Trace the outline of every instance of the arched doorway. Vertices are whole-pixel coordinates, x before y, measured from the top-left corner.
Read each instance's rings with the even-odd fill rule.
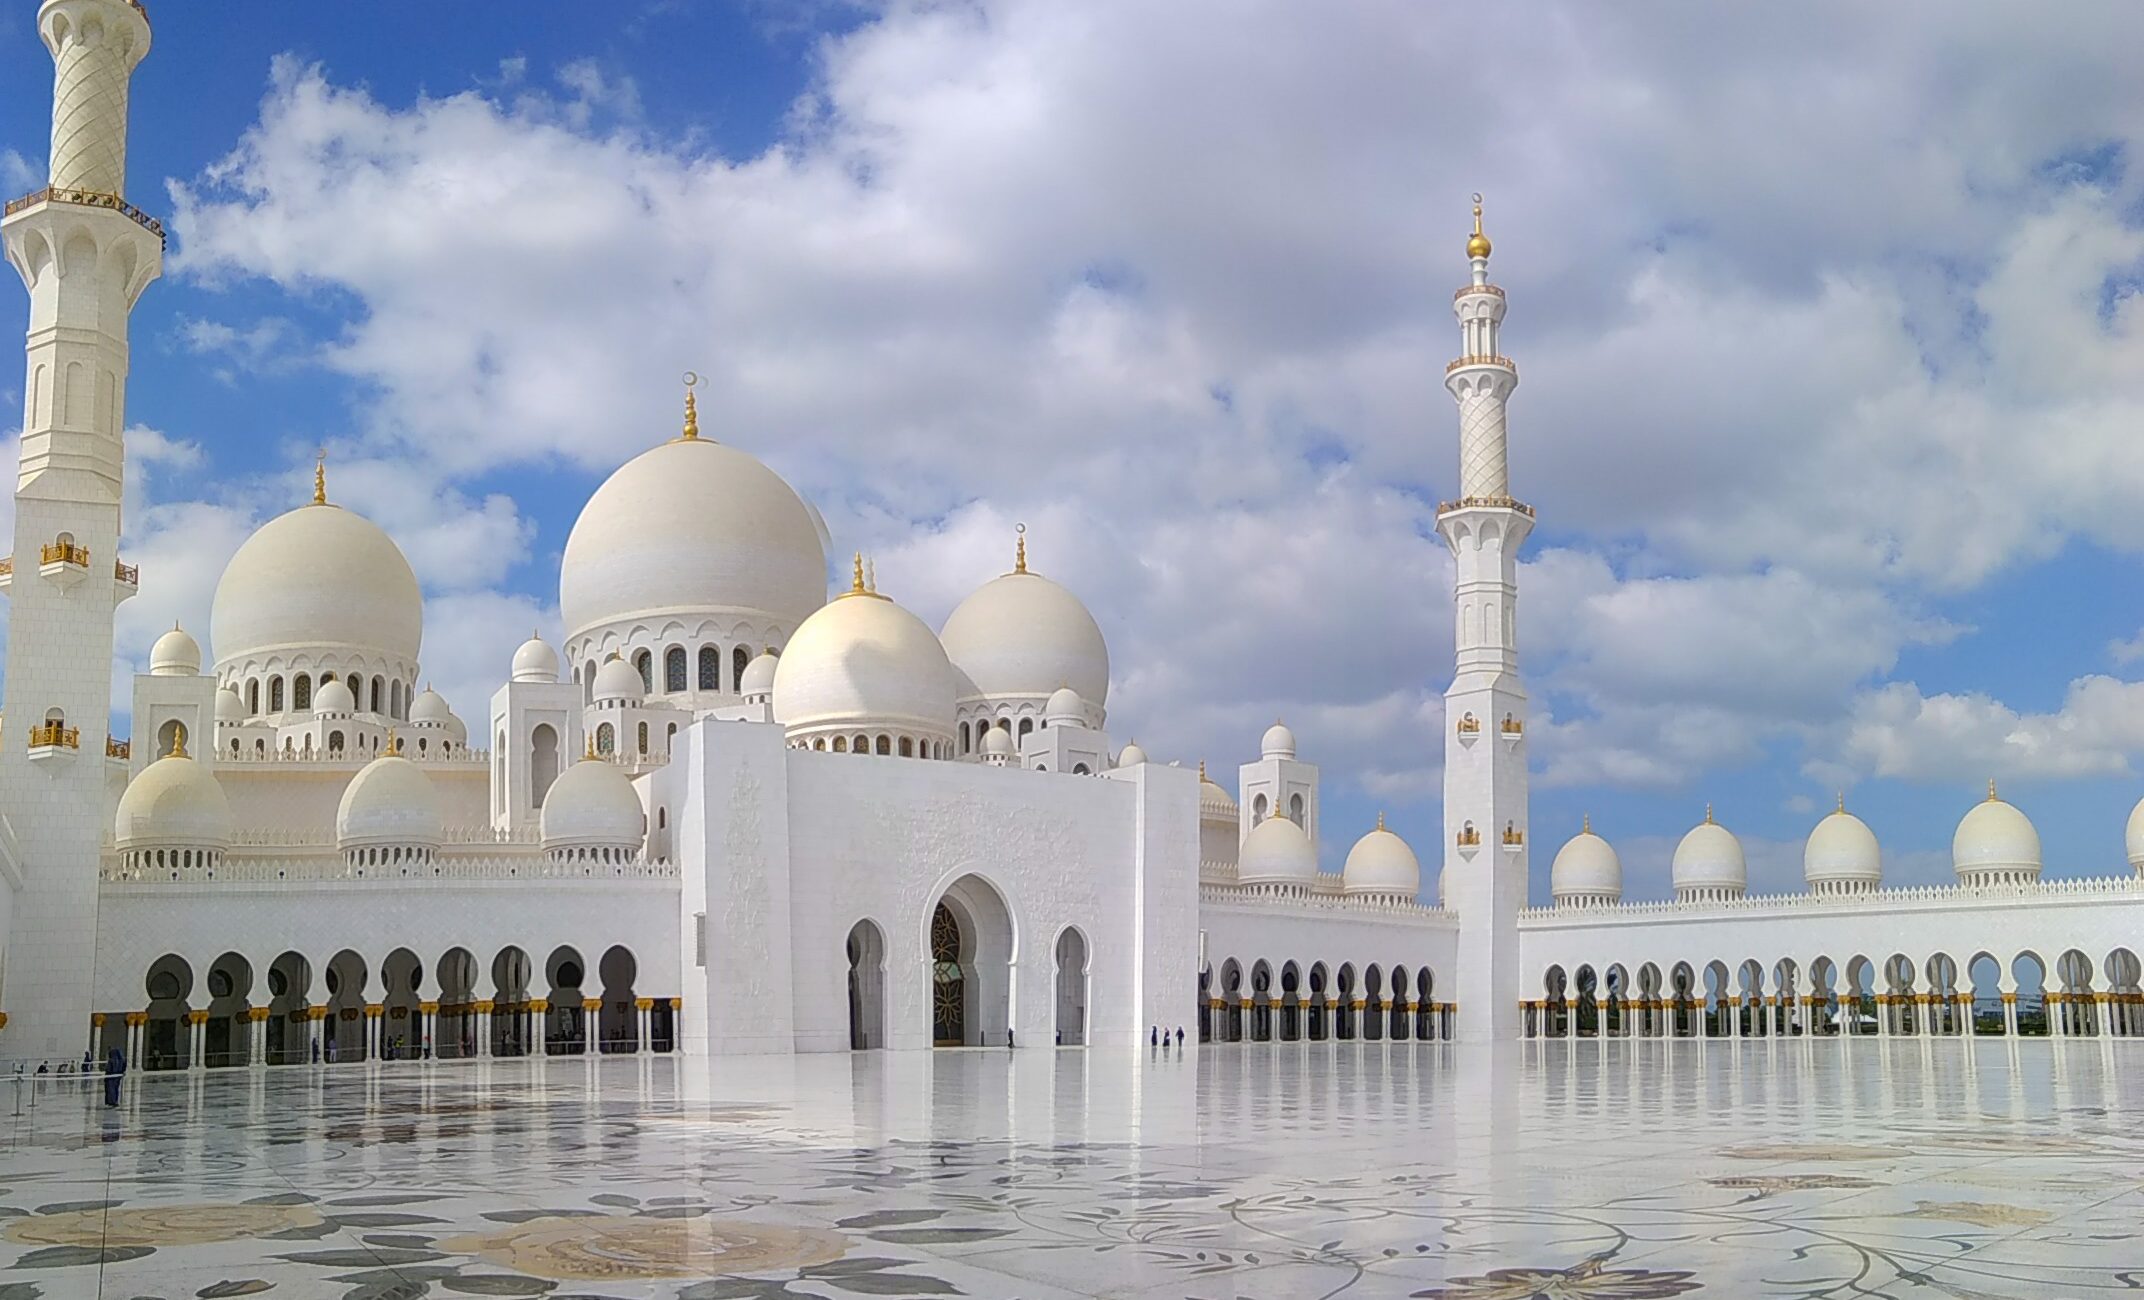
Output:
[[[367,1058],[367,1033],[364,1019],[367,972],[363,959],[347,948],[330,959],[325,971],[325,981],[329,997],[323,1047],[326,1059],[337,1062],[362,1061]]]
[[[192,991],[193,975],[190,966],[183,958],[168,954],[153,963],[145,980],[148,1003],[140,1068],[150,1070],[185,1069],[190,1063],[191,1034],[189,996]]]
[[[492,964],[493,1008],[491,1019],[492,1054],[501,1057],[525,1056],[530,1053],[529,1015],[530,1011],[529,984],[532,972],[532,964],[526,952],[517,946],[508,946],[497,953]]]
[[[478,970],[475,957],[467,948],[456,947],[443,954],[437,965],[437,976],[440,984],[438,1007],[432,1032],[434,1056],[441,1059],[473,1058],[477,1053],[473,1007]]]
[[[1012,1022],[1013,998],[1012,976],[1015,941],[1009,908],[994,886],[972,874],[953,882],[930,912],[928,938],[933,1043],[940,1045],[1004,1045]]]
[[[851,928],[846,943],[848,966],[847,984],[851,1049],[866,1050],[886,1047],[884,1025],[884,971],[885,941],[879,927],[870,920],[860,920]]]
[[[548,724],[539,724],[530,731],[530,805],[532,809],[541,809],[550,786],[558,775],[560,751],[558,733]]]
[[[248,1065],[251,1059],[251,1025],[249,999],[253,979],[251,964],[236,952],[226,952],[211,964],[207,981],[209,1019],[204,1028],[204,1063],[211,1068]]]
[[[266,1048],[268,1061],[273,1064],[299,1064],[309,1060],[314,1039],[309,995],[312,976],[310,965],[301,954],[287,950],[272,962],[268,975],[268,989],[271,999]]]
[[[552,953],[546,964],[546,975],[550,992],[542,1029],[543,1050],[546,1055],[581,1055],[585,1053],[588,1029],[583,1003],[584,965],[578,952],[570,946],[561,946]]]
[[[1087,945],[1083,935],[1076,927],[1067,927],[1060,935],[1056,945],[1056,1002],[1055,1017],[1056,1043],[1061,1046],[1080,1046],[1086,1043],[1086,1029],[1088,965]]]
[[[630,1053],[640,1050],[634,985],[637,975],[637,961],[628,949],[616,944],[605,952],[599,963],[598,973],[602,984],[602,1006],[598,1016],[597,1034],[600,1051],[607,1053]]]
[[[384,990],[379,1054],[384,1060],[421,1059],[428,1035],[422,1017],[420,991],[424,975],[421,960],[408,948],[398,948],[389,954],[382,967]]]

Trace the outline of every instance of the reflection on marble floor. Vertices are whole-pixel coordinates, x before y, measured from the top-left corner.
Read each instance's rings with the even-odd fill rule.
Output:
[[[1677,1296],[2087,1296],[2144,1288],[2144,1043],[1791,1041],[1544,1043],[1489,1050],[1406,1043],[1255,1045],[1175,1053],[967,1051],[715,1061],[508,1062],[223,1072],[132,1080],[126,1105],[107,1112],[86,1084],[60,1080],[0,1094],[0,1298],[274,1296],[385,1299],[466,1295],[576,1297],[1132,1296],[1627,1300]]]

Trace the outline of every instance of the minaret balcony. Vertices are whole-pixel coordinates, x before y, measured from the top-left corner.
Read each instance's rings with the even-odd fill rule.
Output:
[[[60,722],[35,725],[29,731],[29,751],[31,760],[41,762],[70,757],[79,749],[79,729],[67,727]]]
[[[114,570],[115,583],[114,596],[114,605],[138,593],[139,584],[139,567],[115,561]]]
[[[1466,368],[1479,367],[1491,367],[1503,369],[1508,372],[1515,378],[1517,374],[1516,362],[1505,356],[1489,354],[1458,357],[1447,364],[1447,375]]]
[[[113,210],[128,218],[157,238],[161,246],[166,240],[165,231],[159,220],[128,202],[120,195],[89,190],[48,186],[6,203],[3,216],[10,217],[48,202]]]
[[[1514,511],[1530,519],[1534,517],[1534,508],[1509,496],[1470,496],[1439,503],[1437,513],[1441,515],[1465,509],[1504,509]]]
[[[0,593],[4,593],[11,589],[14,566],[12,556],[0,558]]]
[[[1453,293],[1454,301],[1473,295],[1486,295],[1501,299],[1506,297],[1505,291],[1499,286],[1488,283],[1464,285]]]
[[[73,586],[87,576],[90,554],[87,548],[65,539],[42,545],[40,549],[40,576],[65,588]]]
[[[107,736],[106,755],[108,759],[124,761],[131,760],[131,744],[129,740],[123,740]]]

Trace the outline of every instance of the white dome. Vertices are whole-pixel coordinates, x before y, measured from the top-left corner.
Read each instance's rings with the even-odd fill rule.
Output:
[[[1745,853],[1736,836],[1714,821],[1708,806],[1706,819],[1686,834],[1679,843],[1672,857],[1672,884],[1678,892],[1695,890],[1743,893],[1747,886],[1747,867]]]
[[[756,699],[769,696],[773,693],[778,658],[770,653],[763,652],[748,663],[738,682],[737,689],[740,696],[750,699]]]
[[[247,717],[244,702],[235,689],[228,687],[218,689],[215,702],[215,719],[219,722],[241,722]]]
[[[396,754],[385,754],[369,763],[351,780],[340,802],[336,820],[338,842],[344,847],[375,845],[423,846],[439,844],[444,834],[441,812],[430,780],[416,764]]]
[[[774,717],[792,730],[852,724],[887,725],[921,730],[942,738],[952,732],[956,678],[937,636],[918,618],[888,598],[870,592],[847,595],[824,606],[799,625],[777,663],[773,693]]]
[[[222,665],[259,655],[324,648],[369,652],[415,662],[421,643],[423,607],[418,583],[404,556],[384,531],[360,515],[331,504],[312,504],[293,510],[263,525],[238,549],[219,580],[212,605],[211,636]]]
[[[414,723],[426,723],[449,724],[456,720],[446,699],[428,685],[411,703],[408,712],[409,720]]]
[[[324,714],[353,713],[356,708],[355,696],[340,679],[330,679],[319,687],[313,697],[312,706],[315,712]]]
[[[1838,883],[1875,885],[1881,878],[1880,850],[1877,838],[1863,821],[1843,809],[1843,800],[1837,810],[1820,821],[1810,834],[1805,846],[1804,863],[1805,881],[1812,885]]]
[[[2128,861],[2140,874],[2144,874],[2144,799],[2140,799],[2130,813],[2125,829],[2125,848]]]
[[[1102,631],[1082,602],[1062,585],[1035,573],[1017,570],[987,582],[959,604],[945,622],[941,638],[947,654],[966,676],[962,698],[1037,697],[1067,686],[1098,708],[1106,704],[1110,662]]]
[[[1202,762],[1200,769],[1200,809],[1202,823],[1235,825],[1240,819],[1240,808],[1233,796],[1225,789],[1209,778]]]
[[[1621,898],[1622,872],[1619,857],[1607,840],[1591,832],[1589,826],[1570,839],[1557,853],[1551,867],[1551,894],[1559,902],[1569,898],[1584,899]]]
[[[630,704],[640,703],[645,695],[645,684],[637,669],[621,658],[614,655],[598,668],[592,687],[592,697],[598,701],[623,701]]]
[[[148,765],[123,791],[118,803],[115,821],[115,845],[122,853],[144,848],[196,848],[222,850],[228,848],[233,835],[234,820],[224,792],[212,774],[194,759],[175,753]]]
[[[1316,853],[1306,833],[1284,815],[1274,815],[1261,822],[1243,841],[1238,862],[1238,881],[1247,885],[1298,884],[1308,886],[1315,883],[1318,873]]]
[[[540,815],[541,843],[546,850],[562,847],[640,848],[645,832],[645,815],[629,778],[616,766],[601,759],[583,758],[560,775],[546,793]]]
[[[1085,706],[1079,695],[1068,686],[1058,688],[1049,696],[1044,708],[1044,720],[1046,725],[1070,724],[1084,726],[1086,717]]]
[[[2019,809],[1997,798],[1991,782],[1988,796],[1961,819],[1953,838],[1954,871],[1962,878],[1991,875],[2039,875],[2042,866],[2041,843],[2033,824]]]
[[[173,628],[159,637],[152,647],[149,659],[150,674],[157,676],[190,676],[199,674],[202,660],[199,645],[191,635],[175,624]]]
[[[560,604],[569,639],[609,623],[631,619],[721,611],[746,613],[794,628],[826,601],[826,559],[819,529],[810,510],[788,484],[752,455],[711,440],[680,438],[648,450],[620,467],[588,500],[565,543],[561,569]]]
[[[1144,750],[1134,739],[1124,747],[1117,757],[1115,767],[1124,768],[1147,763],[1149,759]]]
[[[1012,756],[1015,751],[1010,731],[1006,726],[993,724],[985,727],[979,748],[984,756]]]
[[[1294,758],[1296,753],[1296,740],[1291,730],[1281,722],[1277,722],[1264,733],[1261,742],[1261,753],[1263,759]]]
[[[556,650],[532,632],[532,636],[519,647],[513,656],[510,675],[514,682],[558,683],[561,672],[561,660]]]
[[[1402,895],[1411,899],[1419,893],[1420,867],[1417,857],[1403,838],[1385,828],[1381,813],[1377,827],[1360,838],[1349,852],[1343,867],[1344,890],[1349,894]]]

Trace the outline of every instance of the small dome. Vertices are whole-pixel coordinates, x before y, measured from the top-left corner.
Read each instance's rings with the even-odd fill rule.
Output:
[[[647,450],[620,467],[589,497],[566,542],[560,568],[560,611],[570,640],[611,623],[659,615],[693,616],[718,611],[794,627],[826,601],[826,559],[817,517],[787,482],[751,454],[707,438],[678,438]]]
[[[355,697],[349,688],[339,679],[330,679],[321,685],[313,696],[312,707],[316,713],[331,714],[354,713],[356,706]]]
[[[337,841],[345,848],[370,845],[435,846],[444,838],[442,815],[431,781],[416,764],[394,752],[373,760],[357,773],[344,792],[336,815]]]
[[[557,651],[532,631],[531,638],[523,643],[514,654],[511,666],[511,680],[516,682],[555,683],[559,681],[561,672],[561,661]]]
[[[592,698],[600,702],[621,701],[630,704],[637,704],[643,700],[646,692],[644,683],[637,669],[620,657],[614,655],[597,669],[592,688]]]
[[[222,850],[228,848],[233,835],[234,822],[227,798],[212,773],[180,750],[149,765],[122,791],[115,819],[115,845],[122,853],[147,848],[189,848]]]
[[[1144,764],[1150,761],[1144,750],[1134,739],[1121,750],[1114,765],[1119,768],[1124,768]]]
[[[1235,825],[1240,819],[1240,808],[1233,796],[1225,789],[1210,779],[1202,762],[1199,769],[1200,783],[1200,810],[1202,823]]]
[[[2144,799],[2140,799],[2129,816],[2125,830],[2125,846],[2127,858],[2131,866],[2140,873],[2144,875]]]
[[[949,659],[965,674],[962,699],[1044,696],[1061,686],[1069,686],[1084,700],[1099,706],[1106,703],[1110,660],[1101,630],[1083,603],[1060,583],[1025,570],[1024,552],[1014,571],[985,583],[958,605],[944,623],[942,641]]]
[[[777,661],[773,698],[776,719],[792,730],[853,724],[885,725],[920,730],[942,737],[952,732],[955,701],[955,674],[935,633],[911,612],[875,592],[855,592],[829,603],[802,623]]]
[[[409,720],[414,723],[426,723],[445,724],[456,721],[446,699],[428,685],[411,703],[408,712]]]
[[[1296,742],[1292,730],[1277,720],[1262,736],[1261,751],[1263,759],[1293,759],[1296,754]]]
[[[1085,706],[1078,693],[1067,686],[1061,686],[1049,696],[1044,708],[1044,721],[1046,725],[1072,724],[1084,726],[1086,721]]]
[[[1747,886],[1747,858],[1736,836],[1713,820],[1709,806],[1705,820],[1682,837],[1672,857],[1672,883],[1677,892],[1694,891],[1744,893]]]
[[[979,748],[985,757],[1000,756],[1012,756],[1015,752],[1010,730],[1002,725],[993,724],[985,727]]]
[[[416,661],[422,637],[423,600],[417,581],[405,557],[383,530],[362,516],[333,504],[317,503],[294,509],[264,524],[234,554],[217,585],[212,606],[211,635],[222,665],[276,653],[330,650],[339,655],[367,651],[410,662]]]
[[[2042,864],[2040,839],[2031,821],[2020,810],[1998,798],[1991,781],[1988,796],[1961,819],[1953,838],[1954,869],[1961,879],[1993,877],[2039,876]]]
[[[1284,815],[1274,815],[1261,822],[1243,841],[1238,862],[1238,881],[1247,885],[1314,884],[1318,875],[1316,853],[1306,833]]]
[[[747,699],[763,699],[772,695],[778,662],[778,658],[771,653],[763,652],[748,663],[738,682],[737,688],[739,695]]]
[[[1557,853],[1551,867],[1551,894],[1558,903],[1568,900],[1595,901],[1620,899],[1622,884],[1622,871],[1618,855],[1606,840],[1591,832],[1589,825],[1568,841]]]
[[[1403,838],[1385,828],[1380,814],[1378,825],[1358,840],[1348,854],[1343,867],[1344,892],[1351,894],[1401,895],[1411,899],[1419,893],[1420,867],[1417,857]]]
[[[190,676],[199,674],[202,661],[199,645],[192,636],[175,624],[171,630],[163,634],[152,646],[149,662],[151,676]]]
[[[215,702],[215,719],[219,722],[241,722],[248,716],[243,701],[235,689],[227,687],[218,690]]]
[[[583,758],[558,777],[545,796],[540,815],[541,843],[546,850],[565,847],[641,848],[645,832],[645,813],[629,779],[619,767],[600,759]]]
[[[1822,819],[1812,831],[1805,845],[1804,865],[1805,881],[1811,885],[1837,884],[1874,885],[1881,880],[1880,850],[1877,838],[1865,823],[1843,808],[1843,799],[1836,811]]]

